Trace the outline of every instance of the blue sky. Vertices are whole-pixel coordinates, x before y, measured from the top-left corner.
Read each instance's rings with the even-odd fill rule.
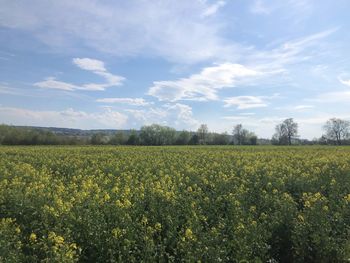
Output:
[[[311,139],[322,135],[322,126],[331,116],[350,120],[350,19],[348,13],[350,2],[346,0],[230,0],[192,0],[115,1],[109,0],[61,1],[45,0],[22,1],[18,0],[0,0],[0,123],[20,125],[50,126],[89,129],[104,128],[127,129],[154,123],[164,124],[179,129],[196,130],[201,123],[206,123],[211,131],[230,133],[234,125],[240,123],[262,137],[271,137],[276,124],[292,116],[298,123],[301,137]]]

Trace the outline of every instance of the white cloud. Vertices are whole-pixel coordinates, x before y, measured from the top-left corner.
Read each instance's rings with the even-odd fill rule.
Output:
[[[98,91],[102,91],[109,87],[118,86],[122,85],[122,84],[125,79],[124,77],[112,74],[107,71],[102,61],[88,58],[74,58],[72,63],[80,68],[85,70],[90,71],[97,75],[101,76],[105,79],[106,83],[90,83],[79,85],[74,84],[57,80],[53,77],[49,77],[42,81],[34,83],[34,87],[35,86],[42,88],[52,89],[56,89],[68,91],[81,90]]]
[[[82,69],[95,72],[105,72],[106,70],[104,63],[105,62],[103,62],[99,60],[87,58],[74,58],[73,61],[73,63]]]
[[[239,113],[239,115],[246,116],[252,116],[257,114],[253,112],[241,112],[243,113]]]
[[[155,81],[153,86],[149,89],[148,95],[154,96],[160,100],[165,101],[192,100],[205,101],[218,99],[217,95],[217,91],[226,87],[234,87],[241,81],[247,78],[255,77],[262,74],[252,69],[247,68],[242,65],[229,63],[225,63],[214,66],[205,68],[199,73],[192,75],[188,78],[184,78],[174,81]]]
[[[179,130],[184,129],[196,129],[199,123],[193,116],[192,108],[184,104],[177,103],[173,104],[166,104],[160,107],[155,107],[145,108],[141,110],[130,109],[124,110],[129,113],[130,119],[134,119],[133,125],[139,126],[153,124],[151,123],[156,123],[173,127]]]
[[[317,96],[315,100],[314,98],[314,101],[325,103],[329,103],[346,102],[350,102],[350,91],[337,91],[333,92],[329,92],[323,93]]]
[[[0,10],[0,26],[29,32],[33,36],[49,46],[63,50],[83,46],[118,56],[153,55],[162,57],[175,62],[184,62],[189,63],[227,57],[227,54],[234,54],[235,45],[227,43],[221,35],[222,21],[217,21],[209,16],[214,15],[225,2],[221,1],[212,4],[207,1],[165,1],[161,0],[147,1],[130,0],[121,2],[88,0],[80,1],[62,0],[58,1],[52,0],[45,1],[37,0],[28,1],[4,0]]]
[[[169,114],[174,116],[173,124],[174,122],[175,127],[180,128],[182,127],[187,128],[185,127],[192,128],[196,128],[199,124],[199,123],[195,118],[194,120],[192,109],[190,106],[183,104],[178,103],[174,104],[170,104],[164,105],[164,106]]]
[[[202,16],[206,17],[209,16],[216,14],[220,8],[224,6],[226,4],[225,1],[217,1],[217,2],[207,7],[202,14]]]
[[[284,42],[284,43],[272,49],[268,50],[251,50],[245,55],[246,59],[247,65],[256,65],[256,68],[265,71],[275,73],[282,73],[286,71],[286,65],[296,64],[307,61],[314,57],[319,56],[326,50],[325,46],[321,40],[329,36],[338,30],[338,28],[332,28],[327,30],[326,30],[313,34],[297,39]]]
[[[257,14],[267,15],[271,13],[272,11],[272,9],[268,7],[264,4],[262,0],[256,0],[251,7],[250,10],[252,13]]]
[[[6,107],[0,107],[0,119],[5,123],[19,125],[42,126],[76,128],[89,129],[112,128],[125,128],[128,117],[124,114],[108,109],[102,112],[93,113],[89,113],[82,111],[77,111],[71,108],[61,111],[52,111],[48,110],[44,111],[32,110],[22,108]]]
[[[303,110],[315,108],[314,107],[313,105],[298,105],[293,108],[296,110]]]
[[[34,86],[41,87],[39,88],[56,89],[68,91],[72,91],[80,88],[80,87],[70,83],[59,81],[58,81],[53,77],[48,77],[43,81],[42,81],[34,83]]]
[[[0,94],[15,95],[21,95],[21,92],[17,89],[12,88],[5,86],[0,85]]]
[[[345,85],[350,87],[350,79],[348,80],[339,79],[340,82]]]
[[[221,119],[231,121],[243,121],[248,119],[250,117],[244,116],[225,116],[221,117]]]
[[[278,0],[268,0],[270,1],[262,0],[255,0],[250,7],[250,12],[254,14],[261,15],[269,15],[273,13],[277,13],[282,14],[280,13],[289,12],[285,16],[297,22],[303,18],[311,12],[313,8],[312,0],[286,0],[282,1]]]
[[[142,98],[104,98],[100,99],[97,99],[97,102],[108,103],[118,103],[131,105],[136,106],[146,106],[150,105],[150,102],[148,102]]]
[[[231,97],[224,99],[225,104],[224,107],[230,107],[235,106],[240,110],[255,108],[267,107],[268,105],[268,103],[264,101],[264,98],[266,97],[250,96],[239,96],[235,97]]]
[[[217,91],[226,87],[234,87],[245,83],[252,84],[261,84],[261,79],[275,76],[274,81],[283,81],[284,86],[287,80],[283,78],[288,72],[287,67],[294,64],[299,64],[321,54],[324,47],[320,41],[337,31],[337,28],[332,28],[294,40],[288,41],[269,50],[257,50],[253,47],[246,49],[242,49],[242,64],[228,63],[223,63],[204,68],[201,72],[182,79],[163,81],[155,81],[149,90],[148,94],[158,98],[159,100],[168,101],[190,100],[205,101],[218,99],[217,95]]]

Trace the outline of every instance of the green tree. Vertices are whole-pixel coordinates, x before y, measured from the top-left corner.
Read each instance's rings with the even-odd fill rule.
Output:
[[[190,132],[184,130],[182,131],[178,134],[178,135],[176,139],[176,142],[174,142],[178,145],[187,145],[189,142],[191,138],[191,136]]]
[[[170,145],[175,143],[176,130],[174,129],[166,126],[162,126],[157,124],[153,124],[148,126],[143,126],[140,131],[140,135],[141,143],[145,145]]]
[[[136,145],[140,144],[140,139],[136,131],[134,130],[132,130],[126,142],[127,145]]]
[[[114,134],[109,141],[109,144],[116,145],[122,145],[126,143],[126,139],[123,132],[118,132]]]
[[[90,141],[91,144],[95,145],[99,145],[104,144],[104,135],[101,133],[96,133],[92,135]]]
[[[229,144],[230,140],[229,136],[226,132],[224,133],[219,134],[217,133],[213,134],[212,139],[212,144],[217,145],[225,145]]]
[[[257,136],[252,132],[248,131],[248,130],[243,128],[242,124],[237,124],[234,128],[232,133],[233,137],[233,143],[237,145],[256,145],[257,143]]]

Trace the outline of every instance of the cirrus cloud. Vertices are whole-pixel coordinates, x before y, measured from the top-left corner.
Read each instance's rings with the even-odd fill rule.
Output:
[[[264,101],[264,97],[250,96],[237,96],[235,97],[231,97],[224,99],[225,104],[224,107],[230,107],[235,106],[240,110],[256,108],[266,107],[268,106],[267,102]]]
[[[115,103],[126,104],[136,106],[147,106],[151,104],[151,103],[146,101],[145,99],[141,98],[101,98],[103,99],[99,99],[95,100],[98,102],[105,103]]]

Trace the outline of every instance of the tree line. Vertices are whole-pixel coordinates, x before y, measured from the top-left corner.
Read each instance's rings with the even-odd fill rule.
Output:
[[[319,144],[342,145],[350,145],[350,121],[335,118],[329,119],[323,126],[324,133],[321,138],[318,138],[311,141],[299,138],[299,129],[298,124],[292,118],[288,118],[275,127],[275,132],[271,139],[259,139],[255,133],[244,128],[242,124],[234,124],[231,134],[210,132],[206,124],[201,124],[196,131],[177,131],[173,128],[156,124],[142,126],[139,131],[134,130],[128,131],[121,131],[110,134],[106,134],[102,132],[94,132],[88,135],[82,136],[75,136],[64,134],[58,134],[48,130],[43,130],[27,127],[28,128],[4,125],[0,125],[0,144],[3,145],[156,145],[241,145],[253,145],[262,144],[285,145],[299,144],[302,145]]]

